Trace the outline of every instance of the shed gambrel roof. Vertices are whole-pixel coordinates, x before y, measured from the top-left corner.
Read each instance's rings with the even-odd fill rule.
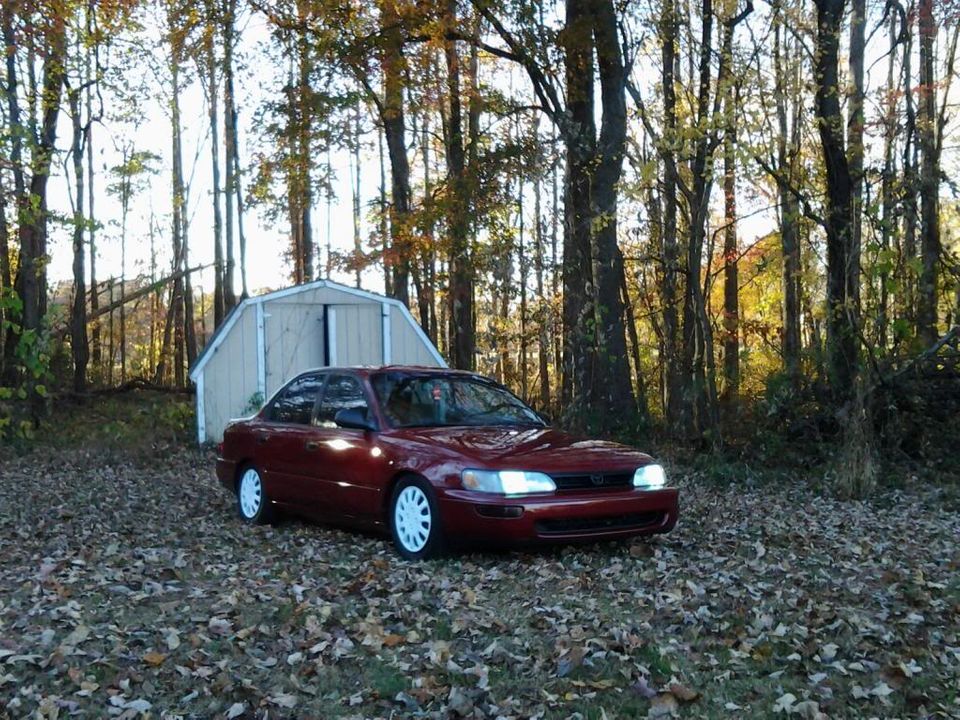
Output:
[[[292,296],[317,289],[326,288],[341,292],[371,301],[396,307],[415,330],[418,336],[441,367],[448,365],[413,317],[406,305],[399,300],[340,284],[327,279],[323,279],[247,298],[236,305],[213,334],[194,362],[188,375],[195,382],[206,364],[235,324],[245,308],[256,304]]]

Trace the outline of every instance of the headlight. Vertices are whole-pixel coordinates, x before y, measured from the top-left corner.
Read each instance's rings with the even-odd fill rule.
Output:
[[[508,495],[522,495],[526,494],[552,492],[556,490],[556,486],[554,482],[548,475],[536,472],[518,471],[494,471],[467,469],[461,473],[461,482],[464,488],[480,492]]]
[[[633,479],[633,487],[649,490],[654,490],[662,488],[666,485],[666,477],[664,469],[658,464],[649,464],[636,470]]]

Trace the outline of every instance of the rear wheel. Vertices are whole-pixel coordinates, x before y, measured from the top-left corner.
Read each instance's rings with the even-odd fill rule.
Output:
[[[443,552],[443,540],[438,506],[432,489],[426,481],[411,477],[400,481],[394,490],[390,506],[390,524],[394,543],[399,553],[408,560],[417,560],[436,557]]]
[[[253,524],[267,524],[273,519],[273,510],[270,500],[265,491],[259,472],[253,466],[247,466],[241,472],[237,487],[237,506],[240,517],[246,522]]]

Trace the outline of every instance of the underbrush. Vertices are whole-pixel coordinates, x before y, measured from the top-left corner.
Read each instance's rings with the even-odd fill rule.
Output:
[[[672,461],[708,484],[753,487],[779,483],[804,484],[820,494],[849,498],[864,498],[875,490],[888,491],[925,483],[939,488],[945,503],[952,507],[960,506],[960,468],[955,460],[960,429],[960,378],[899,377],[898,382],[861,389],[852,402],[838,409],[823,387],[808,383],[793,387],[781,376],[771,376],[763,398],[744,399],[739,408],[721,419],[724,436],[722,444],[678,443],[658,431],[632,442]]]
[[[128,391],[79,397],[69,395],[50,397],[47,415],[28,437],[8,442],[0,450],[0,459],[40,448],[70,449],[79,448],[113,457],[150,456],[170,448],[188,445],[194,440],[195,417],[193,396],[185,393],[138,389]]]

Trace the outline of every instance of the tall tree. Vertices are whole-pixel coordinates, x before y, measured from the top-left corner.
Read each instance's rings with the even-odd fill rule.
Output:
[[[773,57],[777,127],[776,142],[776,178],[779,212],[779,229],[783,261],[781,274],[783,329],[782,352],[785,370],[792,385],[797,387],[800,377],[801,333],[800,296],[801,266],[799,223],[800,209],[795,190],[798,179],[798,167],[800,155],[800,116],[802,105],[799,78],[799,61],[791,53],[792,44],[787,37],[787,23],[782,2],[774,7],[774,38]],[[794,101],[788,105],[790,97]]]
[[[453,366],[468,370],[474,368],[475,329],[473,322],[473,265],[469,243],[470,184],[466,175],[460,79],[460,59],[457,41],[451,37],[457,25],[457,0],[446,0],[444,49],[446,62],[449,115],[446,141],[449,196],[447,207],[447,229],[450,245],[450,273],[449,286],[450,310],[450,359]]]
[[[921,266],[918,290],[916,319],[918,336],[925,345],[932,345],[937,338],[938,312],[937,308],[940,249],[939,194],[940,176],[940,166],[936,93],[936,73],[935,46],[937,27],[933,9],[933,0],[918,0],[918,13],[920,80],[919,86],[920,102],[918,129],[921,166],[919,181],[921,204],[920,258]]]
[[[213,213],[214,285],[214,294],[213,303],[215,328],[223,322],[226,311],[224,280],[225,274],[223,240],[223,221],[221,207],[219,104],[218,66],[215,49],[216,28],[220,25],[219,4],[216,0],[205,0],[206,17],[202,35],[203,58],[197,62],[202,74],[206,76],[206,91],[211,139],[211,166]]]
[[[51,164],[54,153],[65,75],[67,47],[66,40],[66,18],[62,8],[58,8],[40,20],[44,50],[42,91],[40,95],[40,121],[30,164],[32,170],[29,183],[23,193],[18,195],[18,224],[20,259],[16,283],[22,303],[23,333],[39,333],[46,306],[47,280],[44,259],[47,248],[47,223],[48,217],[47,190]],[[19,111],[11,114],[11,118],[19,116]]]
[[[87,123],[85,136],[88,208],[87,215],[90,221],[87,225],[89,261],[89,291],[91,312],[95,313],[99,306],[99,291],[97,281],[97,228],[95,202],[96,191],[95,182],[93,121]],[[94,2],[88,0],[85,7],[85,30],[89,41],[85,59],[85,108],[87,117],[93,119],[93,98],[94,88],[99,79],[100,70],[98,49],[99,37],[95,31],[96,19],[96,7]],[[101,365],[101,329],[99,319],[94,319],[90,327],[91,360],[95,369],[99,370]]]
[[[404,77],[406,66],[403,51],[404,41],[402,23],[398,7],[398,0],[378,0],[382,41],[380,47],[380,57],[383,80],[383,100],[377,100],[384,131],[391,171],[390,239],[390,264],[392,269],[391,286],[393,296],[405,304],[409,304],[410,257],[409,228],[411,205],[410,172],[406,141],[404,102]],[[377,98],[371,87],[371,96]]]
[[[626,344],[624,299],[621,293],[624,271],[617,233],[619,192],[626,138],[626,75],[619,36],[617,16],[613,0],[594,0],[593,17],[593,30],[601,89],[602,116],[597,148],[598,156],[591,191],[594,264],[593,272],[597,296],[596,335],[597,371],[593,378],[592,401],[597,413],[614,413],[622,418],[635,416],[636,406]]]
[[[839,57],[840,37],[844,16],[845,0],[815,0],[817,11],[817,27],[815,60],[816,100],[815,107],[827,186],[827,358],[830,383],[837,397],[848,397],[858,372],[858,332],[859,288],[855,283],[859,258],[855,251],[852,223],[852,184],[844,137],[844,128],[840,100]]]
[[[87,331],[85,253],[84,243],[86,220],[84,216],[85,203],[84,190],[83,143],[85,135],[81,114],[81,94],[84,90],[83,86],[68,88],[68,100],[71,118],[72,132],[71,154],[74,174],[74,194],[72,200],[74,208],[73,223],[73,304],[71,314],[71,346],[74,365],[73,385],[75,393],[83,393],[86,388],[86,375],[89,358],[89,345]]]
[[[683,418],[682,381],[680,368],[678,298],[679,246],[677,236],[679,177],[675,148],[678,143],[678,127],[676,89],[676,76],[678,29],[678,18],[676,0],[663,0],[659,22],[659,32],[661,39],[661,86],[663,98],[664,128],[661,143],[664,171],[662,195],[663,201],[661,244],[661,259],[663,270],[661,297],[663,320],[662,340],[664,359],[663,408],[668,422],[677,430]]]
[[[735,407],[739,392],[740,374],[739,353],[739,284],[738,271],[739,249],[737,230],[737,206],[736,199],[737,89],[731,77],[731,68],[733,64],[733,46],[734,26],[727,25],[724,29],[722,52],[724,59],[725,76],[718,78],[723,96],[725,122],[723,144],[724,243],[723,254],[724,266],[723,347],[723,401],[728,408]]]
[[[236,40],[236,22],[237,4],[236,0],[225,0],[219,18],[221,22],[223,50],[225,169],[226,178],[224,197],[225,264],[223,270],[223,297],[224,313],[229,312],[237,302],[234,281],[236,266],[233,227],[234,195],[240,200],[238,169],[237,122],[237,113],[234,83],[234,55]],[[244,257],[241,251],[241,272],[243,279],[242,295],[246,296]],[[242,210],[238,207],[238,225],[242,225]]]

